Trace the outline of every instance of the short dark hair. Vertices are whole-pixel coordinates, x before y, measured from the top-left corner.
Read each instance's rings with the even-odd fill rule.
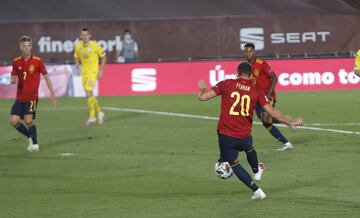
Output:
[[[252,71],[252,67],[249,63],[245,62],[243,62],[239,64],[237,68],[237,72],[239,76],[244,75],[250,76]]]
[[[31,42],[32,44],[32,38],[29,36],[24,35],[20,37],[19,40],[20,43],[25,42]]]
[[[81,32],[85,31],[90,32],[89,29],[90,28],[85,27],[81,29]]]
[[[251,49],[255,50],[255,45],[252,43],[246,43],[244,46],[244,50],[246,50],[248,48],[253,48]]]
[[[131,35],[131,31],[128,29],[126,29],[122,32],[125,34],[126,33],[130,33]]]

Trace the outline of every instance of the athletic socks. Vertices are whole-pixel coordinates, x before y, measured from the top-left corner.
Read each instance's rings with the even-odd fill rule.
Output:
[[[272,125],[268,127],[266,127],[273,137],[282,142],[283,144],[288,142],[288,141],[282,134],[279,130],[278,128],[273,125]]]
[[[254,174],[256,174],[258,171],[258,163],[257,154],[253,147],[250,151],[246,151],[247,159],[248,162],[251,167]]]
[[[95,107],[96,109],[96,98],[94,96],[87,98],[87,99],[89,114],[90,119],[91,118],[95,118],[96,111]]]
[[[27,128],[26,127],[23,123],[19,122],[19,124],[17,128],[16,126],[16,130],[28,138],[29,137],[29,133]]]
[[[239,164],[237,164],[233,166],[232,167],[234,174],[248,187],[253,191],[255,191],[259,188],[258,187],[252,179],[248,172],[238,163]]]
[[[33,144],[38,144],[37,139],[37,130],[35,125],[31,125],[33,126],[30,126],[28,130],[29,134],[29,137],[31,137]]]
[[[98,100],[97,99],[97,98],[94,97],[95,101],[94,99],[95,109],[96,114],[102,111],[101,110]]]

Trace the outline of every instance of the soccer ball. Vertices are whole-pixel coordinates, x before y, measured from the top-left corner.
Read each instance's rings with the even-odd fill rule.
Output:
[[[217,162],[215,165],[215,172],[219,178],[223,179],[227,179],[231,177],[233,175],[233,171],[229,163],[227,162]]]

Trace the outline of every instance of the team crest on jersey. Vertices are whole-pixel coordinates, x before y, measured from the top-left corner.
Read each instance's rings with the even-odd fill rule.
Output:
[[[91,48],[89,47],[87,47],[87,51],[90,52],[91,52]]]
[[[22,67],[20,66],[19,65],[18,70],[22,70]]]
[[[32,63],[29,67],[29,72],[32,73],[34,72],[35,68],[33,64]]]
[[[254,76],[257,77],[259,76],[259,71],[260,70],[256,69],[254,71]]]

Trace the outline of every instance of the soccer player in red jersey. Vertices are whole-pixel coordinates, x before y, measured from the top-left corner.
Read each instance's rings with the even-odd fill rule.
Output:
[[[13,68],[11,74],[11,83],[15,84],[17,80],[17,91],[16,100],[12,107],[10,115],[10,123],[15,129],[28,138],[29,144],[27,149],[29,152],[38,151],[39,147],[37,140],[37,130],[33,121],[35,118],[36,110],[38,99],[38,90],[40,82],[40,74],[42,74],[46,82],[50,92],[52,104],[56,103],[55,95],[52,84],[42,60],[38,56],[33,56],[31,52],[32,48],[32,39],[28,36],[22,36],[19,40],[20,49],[22,53],[22,55],[14,59],[13,64]],[[22,120],[25,122],[26,126],[20,121]]]
[[[267,62],[263,60],[258,58],[255,53],[255,45],[251,43],[247,43],[244,47],[245,56],[247,60],[252,66],[252,80],[255,86],[256,86],[265,94],[271,105],[271,106],[275,107],[276,101],[275,87],[277,83],[277,77],[270,67]],[[269,113],[265,110],[258,104],[255,111],[258,117],[262,122],[264,127],[268,130],[271,135],[282,143],[284,145],[277,150],[284,151],[292,149],[293,145],[288,140],[273,123],[278,123],[277,119],[273,120]],[[288,125],[291,130],[295,130],[295,126]]]
[[[253,120],[253,113],[257,104],[259,104],[273,117],[281,122],[289,125],[298,126],[303,124],[303,120],[299,118],[291,120],[275,109],[270,105],[264,93],[253,84],[250,78],[252,72],[250,63],[243,62],[237,66],[238,79],[228,79],[220,82],[214,87],[209,90],[203,80],[199,81],[198,86],[200,90],[199,97],[199,101],[206,101],[215,97],[221,94],[221,111],[217,129],[220,152],[220,157],[219,162],[229,162],[234,173],[242,182],[254,192],[252,199],[263,199],[267,196],[255,183],[247,171],[242,167],[237,159],[239,152],[245,151],[247,155],[247,159],[252,169],[256,181],[260,181],[263,170],[257,160],[257,154],[253,146],[251,132]]]

